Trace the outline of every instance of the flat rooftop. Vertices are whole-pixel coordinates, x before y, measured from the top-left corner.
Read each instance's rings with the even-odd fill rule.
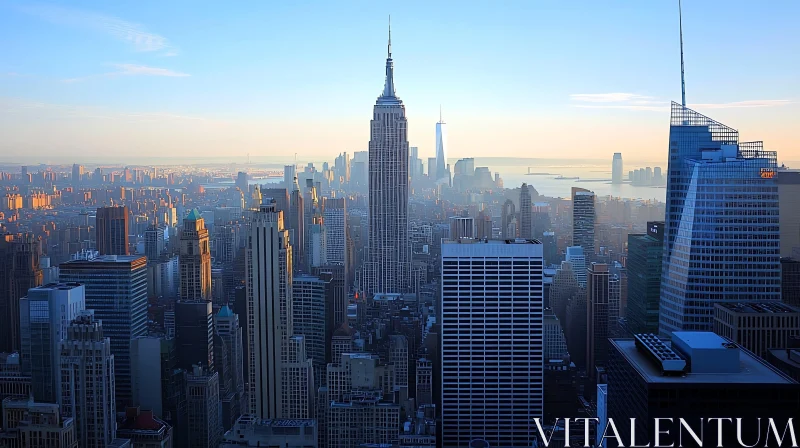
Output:
[[[745,350],[739,350],[740,371],[733,373],[687,373],[682,376],[663,376],[659,365],[658,366],[642,352],[637,349],[634,339],[623,339],[613,338],[609,341],[649,383],[670,383],[703,384],[723,383],[736,384],[747,383],[754,384],[794,384],[793,380],[789,378]],[[718,347],[719,341],[709,338],[692,340],[692,348],[701,348],[706,345],[717,344],[713,347]],[[671,342],[663,342],[671,348]]]
[[[518,238],[514,239],[485,239],[463,238],[456,240],[442,240],[442,244],[488,244],[493,245],[516,244],[542,244],[539,240]]]
[[[776,302],[741,302],[717,303],[716,306],[736,313],[753,314],[777,314],[800,313],[800,309],[791,306],[780,302],[774,301]]]

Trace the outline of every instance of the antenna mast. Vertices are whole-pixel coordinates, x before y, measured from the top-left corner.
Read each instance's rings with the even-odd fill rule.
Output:
[[[679,22],[680,44],[681,68],[681,77],[682,99],[682,106],[686,108],[685,85],[684,62],[683,42],[682,33],[682,19],[681,4],[681,0],[678,0],[679,4]]]

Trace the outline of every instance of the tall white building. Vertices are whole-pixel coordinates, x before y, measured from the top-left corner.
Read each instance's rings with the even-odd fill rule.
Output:
[[[393,79],[393,61],[391,55],[391,34],[389,30],[388,56],[386,62],[386,78],[383,92],[376,101],[370,126],[369,158],[369,224],[368,259],[365,269],[364,288],[367,294],[405,292],[411,287],[411,247],[408,236],[409,148],[407,133],[407,122],[404,105],[396,95]]]
[[[282,343],[290,334],[291,325],[292,259],[292,248],[289,243],[288,231],[284,230],[283,213],[275,212],[274,201],[269,204],[263,204],[258,212],[253,214],[246,258],[247,286],[247,324],[249,351],[249,393],[251,413],[260,418],[281,418],[281,373]]]
[[[442,333],[441,368],[442,437],[444,446],[468,446],[471,440],[484,439],[492,446],[529,446],[538,434],[534,418],[543,416],[543,251],[541,243],[535,240],[463,240],[442,243],[441,329]]]
[[[318,277],[304,274],[295,276],[293,280],[293,319],[294,331],[296,335],[301,335],[305,337],[305,348],[309,358],[313,361],[315,385],[314,390],[323,384],[325,379],[326,353],[327,349],[326,344],[326,313],[330,311],[326,309],[326,283]]]
[[[93,310],[87,310],[82,312],[68,327],[66,339],[61,343],[60,377],[62,385],[61,396],[62,412],[74,419],[78,438],[84,448],[106,448],[116,436],[114,356],[112,356],[110,338],[104,337],[102,322],[95,320]]]
[[[591,261],[595,254],[595,193],[584,188],[573,187],[572,191],[573,211],[573,246],[578,246],[582,247],[586,258]]]
[[[262,204],[258,212],[253,214],[246,258],[247,286],[247,318],[249,353],[249,385],[250,413],[264,419],[279,418],[309,418],[313,404],[311,397],[313,382],[312,362],[306,356],[305,337],[294,337],[293,322],[293,253],[288,231],[284,229],[283,213],[275,210],[275,200],[268,197],[269,203]]]

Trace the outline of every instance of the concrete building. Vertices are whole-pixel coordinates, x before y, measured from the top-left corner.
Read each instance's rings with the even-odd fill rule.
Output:
[[[23,297],[30,288],[41,286],[43,279],[43,275],[40,265],[40,258],[42,253],[41,242],[30,233],[15,235],[0,235],[0,320],[6,324],[0,326],[0,352],[10,353],[21,351],[19,298]]]
[[[1,404],[4,399],[9,398],[28,398],[31,394],[32,381],[30,375],[22,372],[20,356],[18,353],[8,354],[10,353],[0,353],[0,412],[2,409]]]
[[[188,424],[187,428],[188,438],[188,446],[200,448],[218,448],[222,434],[222,428],[220,419],[219,378],[217,372],[211,372],[199,366],[194,366],[193,370],[187,377],[187,410]]]
[[[714,333],[726,338],[749,350],[764,360],[770,349],[784,349],[788,347],[789,339],[794,336],[800,336],[800,309],[778,302],[728,302],[715,304],[714,313]]]
[[[251,415],[243,415],[237,421],[233,428],[224,435],[220,448],[252,447],[256,446],[290,448],[318,448],[318,443],[317,421],[312,419],[278,419],[266,420],[258,419]]]
[[[71,260],[60,265],[60,281],[79,283],[85,287],[86,308],[94,311],[94,317],[104,323],[104,335],[110,339],[112,352],[114,356],[116,387],[116,402],[118,410],[132,403],[130,351],[130,340],[146,333],[147,313],[147,260],[145,256],[123,256],[111,255]]]
[[[235,421],[248,410],[248,403],[246,399],[245,387],[244,362],[242,331],[239,321],[239,317],[225,304],[215,316],[214,327],[216,333],[214,347],[217,353],[224,352],[225,357],[215,356],[215,365],[220,375],[220,394],[222,405],[223,428],[230,429]]]
[[[209,232],[205,227],[204,220],[197,209],[192,209],[184,220],[180,238],[180,299],[185,300],[196,300],[211,301],[211,255],[209,243]]]
[[[800,170],[780,169],[776,171],[776,180],[778,191],[779,213],[780,241],[780,253],[781,257],[791,257],[795,256],[795,249],[800,250]]]
[[[62,416],[58,404],[36,403],[32,398],[20,399],[6,398],[2,404],[3,413],[2,418],[2,431],[0,431],[0,442],[9,447],[18,448],[76,448],[80,447],[73,418]]]
[[[115,413],[116,409],[115,394],[114,357],[111,352],[110,340],[104,336],[102,322],[95,320],[93,312],[89,310],[83,312],[71,322],[67,330],[67,334],[60,347],[60,367],[62,412],[74,419],[78,439],[84,448],[104,448],[115,438],[116,430]]]
[[[474,439],[484,439],[493,446],[529,446],[537,433],[533,418],[543,416],[543,285],[542,246],[537,240],[496,240],[480,241],[463,239],[458,241],[444,241],[442,247],[441,333],[441,369],[442,438],[445,446],[466,446]],[[512,338],[515,333],[526,334],[523,340]],[[471,341],[467,347],[458,341]]]
[[[671,342],[664,342],[653,335],[635,335],[634,339],[612,339],[609,359],[606,367],[607,379],[607,402],[608,418],[615,421],[619,433],[627,442],[630,432],[635,430],[638,447],[654,442],[654,418],[673,418],[674,422],[661,425],[661,430],[670,432],[660,437],[660,446],[679,445],[677,419],[683,418],[697,435],[704,431],[703,446],[731,446],[736,443],[737,431],[722,431],[723,440],[717,440],[717,424],[709,416],[731,415],[751,423],[742,425],[741,440],[750,441],[758,439],[756,419],[774,418],[781,429],[789,417],[796,417],[797,404],[800,400],[800,385],[770,365],[718,335],[708,332],[673,332]],[[635,417],[635,426],[631,429],[631,422]],[[685,440],[690,436],[684,431]],[[701,427],[699,422],[707,422]]]
[[[467,216],[454,216],[449,218],[450,226],[450,239],[455,240],[463,238],[475,238],[475,232],[474,219]]]
[[[544,336],[544,356],[546,360],[558,360],[562,359],[569,354],[568,352],[566,340],[562,326],[558,318],[549,308],[544,311],[544,322],[543,326]]]
[[[250,412],[259,418],[282,418],[280,391],[281,387],[281,357],[283,342],[290,335],[292,315],[293,252],[289,242],[288,231],[284,230],[282,213],[275,211],[274,203],[262,205],[260,211],[254,214],[247,249],[247,293],[248,311],[247,322],[249,351],[249,384]]]
[[[315,385],[313,390],[324,384],[327,346],[326,327],[327,329],[326,316],[328,312],[326,300],[326,283],[318,277],[303,274],[293,277],[293,302],[292,306],[294,334],[305,336],[306,352],[313,363]]]
[[[403,103],[396,95],[393,76],[393,62],[391,54],[391,33],[389,32],[385,73],[385,83],[383,91],[376,101],[370,126],[369,161],[369,239],[364,288],[368,295],[385,292],[405,292],[411,287],[411,248],[408,231],[409,163],[408,124]]]
[[[128,237],[129,221],[129,211],[128,207],[99,207],[96,213],[96,248],[100,255],[120,255],[125,256],[129,255]]]
[[[587,271],[587,260],[584,248],[580,246],[572,246],[566,248],[566,261],[570,262],[579,286],[582,287],[586,287]]]
[[[781,301],[789,305],[796,306],[800,306],[800,259],[787,257],[782,257],[780,261],[781,265]]]
[[[61,343],[67,336],[67,331],[71,321],[77,317],[85,308],[85,288],[77,283],[54,283],[28,290],[27,295],[19,300],[20,314],[20,326],[22,338],[22,348],[21,352],[22,370],[30,374],[32,382],[32,395],[34,399],[42,402],[59,403],[62,397],[60,368]]]
[[[326,231],[326,259],[329,264],[336,263],[345,264],[348,259],[348,250],[347,241],[348,235],[346,198],[330,198],[325,201],[324,210],[324,223]]]

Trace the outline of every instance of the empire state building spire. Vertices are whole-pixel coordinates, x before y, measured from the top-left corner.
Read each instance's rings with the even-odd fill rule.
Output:
[[[393,79],[393,63],[391,49],[391,21],[389,18],[389,30],[387,50],[385,81],[384,89],[381,95],[378,99],[378,104],[398,104],[400,100],[396,95]]]

